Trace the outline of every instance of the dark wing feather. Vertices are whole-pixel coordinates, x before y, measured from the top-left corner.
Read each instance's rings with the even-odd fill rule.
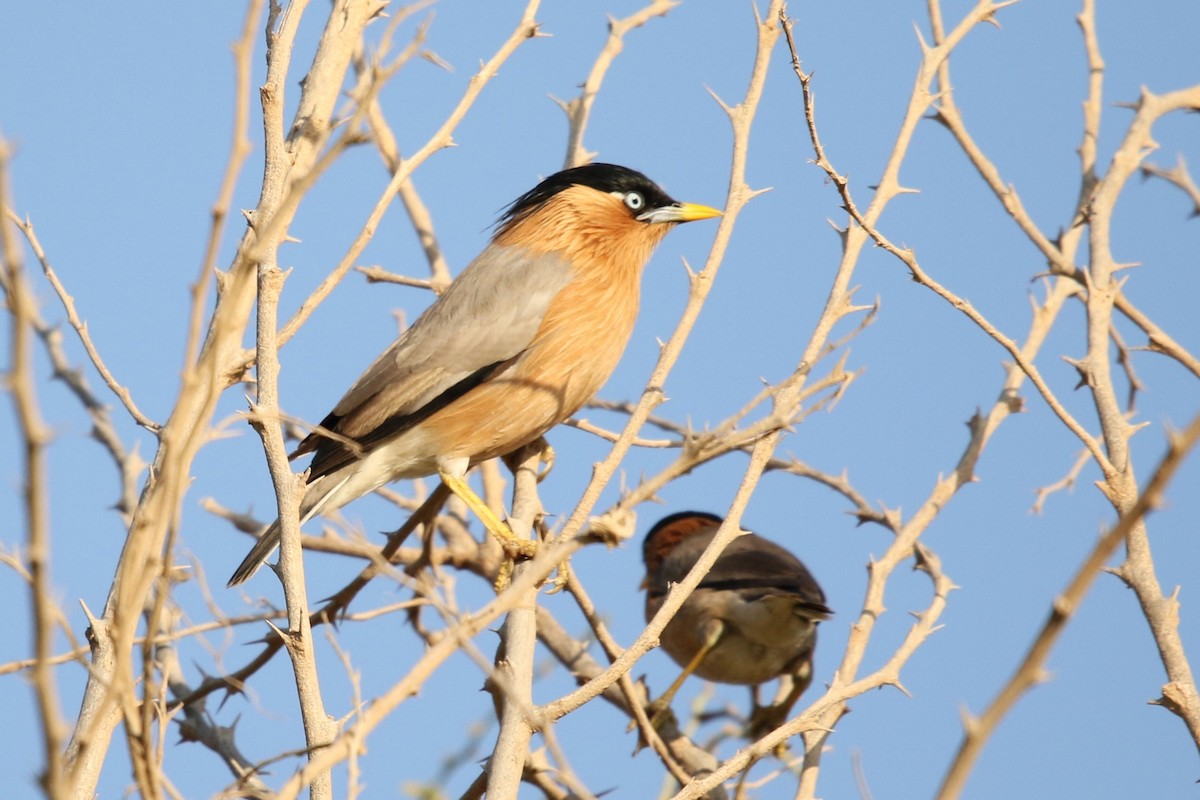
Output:
[[[756,534],[746,534],[733,540],[726,548],[697,588],[712,590],[737,590],[746,592],[751,599],[780,594],[792,595],[815,616],[824,617],[833,613],[825,604],[825,596],[819,585],[801,561],[788,550]],[[715,535],[715,530],[695,535],[682,541],[665,559],[658,579],[650,587],[664,594],[671,584],[682,580]]]
[[[763,594],[778,592],[792,594],[808,602],[823,606],[825,598],[820,587],[802,562],[787,549],[754,534],[748,534],[732,541],[699,586],[703,587],[752,590],[761,589]]]
[[[512,359],[483,367],[452,386],[424,405],[412,412],[395,414],[365,435],[354,439],[361,450],[356,451],[341,441],[313,433],[305,441],[319,435],[319,440],[313,448],[315,454],[309,468],[308,483],[332,473],[359,459],[357,452],[370,451],[374,447],[410,429],[486,381],[512,363]],[[327,430],[336,430],[341,418],[330,414],[320,425]],[[298,448],[289,458],[294,458],[302,453]]]

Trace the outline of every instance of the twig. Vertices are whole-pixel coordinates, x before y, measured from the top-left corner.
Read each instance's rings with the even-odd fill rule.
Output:
[[[156,434],[161,430],[161,424],[150,419],[141,412],[128,389],[120,384],[109,370],[91,338],[87,323],[81,320],[76,311],[74,299],[67,291],[49,261],[34,230],[32,222],[18,217],[9,205],[5,204],[6,215],[23,234],[38,260],[48,281],[59,298],[67,314],[68,322],[76,332],[90,360],[103,381],[122,403],[137,424]]]
[[[121,515],[123,522],[128,526],[136,503],[141,474],[145,468],[145,462],[139,457],[135,448],[132,452],[127,449],[116,428],[108,405],[101,402],[92,389],[82,369],[72,366],[64,348],[62,330],[46,322],[35,305],[29,310],[32,315],[31,323],[41,340],[53,369],[53,378],[62,381],[83,406],[92,424],[91,436],[109,453],[117,468],[120,487],[118,499],[114,505]]]
[[[680,784],[684,784],[694,776],[711,771],[714,765],[711,755],[693,745],[686,748],[676,745],[681,736],[671,736],[664,726],[662,733],[655,728],[646,711],[649,699],[643,691],[638,692],[628,675],[622,675],[616,685],[620,695],[618,706],[635,720],[640,734],[659,757],[669,772]],[[621,657],[623,650],[612,637],[576,573],[572,571],[566,583],[566,590],[575,601],[610,663]],[[576,661],[564,662],[579,677],[581,664]],[[600,666],[591,660],[592,670],[589,677],[593,677],[600,672]],[[609,688],[603,696],[612,701]],[[697,751],[704,754],[697,759]]]
[[[936,796],[940,800],[952,800],[959,797],[975,762],[989,738],[1004,717],[1020,698],[1043,677],[1045,661],[1057,640],[1077,610],[1093,581],[1118,547],[1154,508],[1162,503],[1164,492],[1179,466],[1200,438],[1200,414],[1182,432],[1171,437],[1168,449],[1136,501],[1100,539],[1061,594],[1055,600],[1049,616],[1015,672],[986,710],[978,717],[965,719],[965,735]],[[1193,683],[1191,693],[1195,703],[1195,689]]]
[[[1061,479],[1043,487],[1039,487],[1036,491],[1036,499],[1031,509],[1032,513],[1038,514],[1042,513],[1045,503],[1049,496],[1059,491],[1073,489],[1083,468],[1090,462],[1090,454],[1086,449],[1080,451],[1072,465]]]
[[[448,284],[434,279],[421,279],[393,273],[378,265],[354,267],[355,271],[359,272],[365,276],[369,283],[388,283],[430,290],[437,294],[443,292]]]
[[[308,297],[280,332],[280,345],[286,343],[305,322],[315,309],[335,287],[357,259],[372,237],[381,219],[402,185],[408,180],[416,169],[434,153],[451,145],[454,131],[470,109],[480,94],[508,58],[522,43],[538,35],[538,24],[534,19],[541,0],[529,0],[517,26],[488,62],[483,65],[471,80],[461,98],[441,126],[419,150],[401,162],[358,234],[337,266]]]
[[[1166,181],[1183,191],[1193,204],[1193,208],[1189,216],[1193,218],[1200,215],[1200,189],[1192,179],[1183,155],[1179,153],[1175,166],[1169,169],[1165,169],[1151,164],[1142,164],[1141,171],[1143,178],[1155,177]]]
[[[652,411],[664,401],[664,386],[700,313],[717,275],[739,214],[744,206],[762,191],[753,191],[745,181],[745,168],[750,133],[762,94],[771,52],[778,34],[770,25],[764,26],[759,19],[757,50],[744,98],[733,108],[714,97],[729,119],[733,133],[732,160],[728,194],[722,218],[702,271],[698,275],[689,271],[690,287],[687,303],[671,337],[662,347],[656,364],[622,434],[605,459],[595,466],[592,478],[562,530],[562,537],[571,537],[581,530],[604,490]]]
[[[34,297],[28,286],[19,248],[9,224],[0,218],[0,251],[4,288],[10,315],[9,371],[5,385],[13,401],[20,433],[24,484],[23,499],[34,657],[33,684],[45,764],[38,781],[48,798],[65,797],[62,745],[66,729],[61,713],[57,687],[49,660],[54,634],[55,616],[50,577],[50,531],[48,521],[48,495],[46,449],[50,434],[42,419],[36,392],[30,335],[37,315]],[[9,167],[11,151],[7,142],[0,138],[0,204],[7,210],[10,206]]]
[[[569,101],[555,100],[567,116],[569,129],[564,169],[588,163],[595,155],[583,146],[583,138],[589,121],[591,109],[609,68],[624,47],[624,38],[628,32],[642,26],[655,17],[664,16],[679,3],[674,0],[652,0],[651,3],[623,19],[609,18],[607,39],[582,86],[579,96]]]
[[[852,686],[867,687],[891,684],[899,687],[899,668],[934,629],[953,584],[943,573],[935,556],[919,543],[919,537],[962,486],[974,480],[974,466],[999,424],[1021,406],[1016,392],[1025,373],[1010,368],[1003,391],[986,416],[977,413],[968,424],[971,436],[951,474],[937,480],[927,499],[907,522],[902,523],[898,515],[886,514],[881,518],[897,535],[881,559],[871,563],[863,609],[854,625],[835,679],[829,691],[803,714],[722,767],[710,780],[736,773],[738,767],[759,756],[757,748],[776,745],[783,732],[805,732],[806,751],[798,798],[813,798],[824,743],[830,729],[845,711],[845,699],[854,696]],[[1004,4],[977,2],[950,34],[942,36],[939,23],[935,25],[936,47],[922,43],[922,63],[884,174],[865,212],[859,212],[851,195],[848,180],[836,170],[827,157],[817,129],[810,75],[803,71],[790,34],[791,21],[782,12],[778,18],[791,50],[793,69],[800,82],[808,131],[817,164],[833,183],[852,221],[842,233],[843,253],[835,288],[844,296],[849,277],[867,239],[883,243],[873,227],[888,202],[905,191],[898,181],[898,173],[917,123],[934,99],[930,86],[943,69],[951,51],[975,25],[991,18]],[[918,564],[929,573],[934,586],[934,599],[885,668],[866,678],[855,680],[876,624],[884,611],[883,591],[898,563],[915,555]],[[1050,310],[1036,315],[1024,348],[1018,351],[1022,365],[1030,363],[1066,295],[1058,291],[1046,302]],[[938,14],[936,1],[930,0],[931,14]],[[835,303],[833,293],[827,308]]]
[[[1112,474],[1114,469],[1096,437],[1089,433],[1068,411],[1047,383],[1034,363],[1015,342],[990,322],[968,301],[960,297],[942,285],[921,268],[911,249],[898,247],[874,227],[872,210],[877,208],[884,183],[877,190],[866,212],[860,212],[850,195],[847,181],[838,174],[826,157],[810,120],[810,133],[813,133],[818,165],[829,175],[843,198],[844,206],[857,226],[847,230],[847,237],[860,229],[877,244],[905,264],[916,281],[932,291],[966,316],[987,335],[1003,347],[1027,375],[1047,404],[1064,425],[1077,436],[1106,474]],[[913,118],[914,106],[920,114],[931,100],[928,87],[919,84],[906,117],[906,123]],[[958,28],[959,32],[968,21],[975,24],[1001,6],[982,0]],[[922,78],[931,79],[936,72],[929,67],[944,62],[944,56],[936,57],[927,48],[922,68]],[[812,78],[796,66],[806,98],[811,98],[809,87]],[[905,147],[912,133],[906,128],[896,142],[894,153]],[[961,34],[938,44],[938,52],[961,38]],[[893,176],[889,188],[893,195],[901,191]]]
[[[410,178],[401,183],[398,189],[398,195],[408,214],[428,262],[431,276],[424,287],[439,293],[449,285],[451,276],[433,227],[432,218]],[[394,173],[401,168],[402,160],[394,134],[383,113],[376,93],[372,93],[366,107],[366,121],[372,137],[389,172]],[[375,59],[375,64],[385,56],[390,43],[390,34],[402,20],[431,3],[414,3],[398,12],[389,27]],[[428,22],[419,27],[410,44],[387,70],[389,76],[416,53],[426,37]],[[361,80],[368,79],[379,83],[378,67],[373,64],[369,66],[365,57],[359,57],[355,64]],[[400,276],[393,276],[379,268],[368,268],[374,273],[367,273],[360,267],[371,281],[407,282]]]
[[[586,543],[584,536],[541,549],[538,554],[512,582],[511,586],[493,601],[474,613],[462,616],[460,621],[427,648],[408,673],[373,702],[356,722],[345,729],[279,790],[279,800],[292,800],[315,776],[346,759],[352,749],[388,717],[397,706],[416,694],[427,679],[454,653],[466,642],[521,602],[524,593],[541,583],[558,565]]]
[[[252,59],[255,41],[264,0],[252,0],[247,5],[242,34],[232,47],[235,74],[232,134],[229,156],[217,197],[212,207],[209,234],[199,272],[191,288],[191,302],[184,355],[184,366],[193,364],[201,334],[209,283],[216,268],[219,249],[239,175],[253,147],[248,134],[251,91]]]
[[[1115,298],[1115,308],[1142,330],[1148,337],[1150,350],[1167,356],[1177,361],[1192,373],[1195,377],[1200,378],[1200,360],[1170,336],[1156,323],[1138,308],[1122,293]]]

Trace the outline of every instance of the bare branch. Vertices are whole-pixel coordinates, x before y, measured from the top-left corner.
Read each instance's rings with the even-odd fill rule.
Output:
[[[39,781],[47,797],[56,798],[65,796],[62,749],[66,728],[61,713],[57,687],[49,661],[55,624],[55,606],[51,595],[50,562],[49,491],[45,450],[51,436],[41,417],[33,371],[31,337],[37,315],[34,297],[28,285],[19,248],[13,230],[5,220],[0,219],[0,252],[4,289],[11,318],[9,355],[10,367],[5,383],[14,405],[21,438],[22,472],[25,478],[23,500],[34,652],[33,684],[45,762]],[[9,180],[10,146],[0,138],[0,202],[17,228],[22,226],[12,213]]]
[[[120,384],[108,369],[90,336],[87,325],[77,314],[74,299],[67,291],[49,261],[30,221],[19,218],[9,205],[5,204],[6,216],[15,224],[25,237],[42,267],[44,274],[59,298],[67,314],[68,322],[76,332],[90,360],[104,382],[117,397],[137,424],[155,433],[159,432],[162,426],[144,415],[136,405],[129,390]]]
[[[1145,164],[1140,168],[1143,179],[1153,177],[1164,180],[1182,190],[1193,204],[1193,208],[1190,214],[1192,218],[1200,216],[1200,189],[1192,179],[1185,160],[1182,154],[1179,154],[1174,168],[1166,169],[1150,164]]]
[[[580,96],[566,102],[557,101],[567,116],[569,128],[566,154],[563,165],[564,169],[589,163],[596,154],[587,150],[583,142],[592,107],[611,64],[624,48],[624,38],[628,32],[642,26],[655,17],[664,16],[679,3],[674,0],[654,0],[649,4],[623,19],[609,18],[609,35],[581,88]]]
[[[191,288],[191,303],[184,355],[185,366],[194,362],[201,332],[209,283],[217,267],[218,252],[238,178],[252,147],[248,132],[251,94],[252,59],[256,34],[262,12],[263,0],[252,0],[248,3],[241,37],[232,46],[235,70],[234,109],[230,153],[219,190],[211,211],[212,221],[199,273]]]
[[[1050,651],[1078,608],[1096,576],[1118,547],[1163,499],[1163,494],[1179,466],[1200,439],[1200,414],[1182,432],[1173,437],[1168,449],[1134,504],[1097,543],[1064,590],[1055,600],[1049,616],[1014,674],[981,716],[966,720],[964,738],[936,796],[940,800],[951,800],[960,796],[975,761],[1001,720],[1023,695],[1040,680]],[[1192,683],[1188,703],[1195,708],[1200,700]]]
[[[373,234],[392,200],[420,165],[436,152],[451,145],[454,131],[503,64],[522,43],[538,35],[538,24],[534,19],[541,0],[530,0],[527,5],[515,29],[492,57],[472,78],[465,92],[441,126],[420,149],[411,156],[402,160],[359,233],[339,263],[305,301],[280,332],[280,345],[285,344],[333,289],[358,258]]]

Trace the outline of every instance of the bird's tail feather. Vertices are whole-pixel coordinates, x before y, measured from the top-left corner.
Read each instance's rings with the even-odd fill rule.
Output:
[[[231,588],[243,583],[253,576],[279,545],[281,533],[278,521],[276,521],[262,534],[229,579],[227,586]]]
[[[262,534],[229,579],[227,587],[231,588],[243,583],[253,576],[280,544],[281,530],[277,519]],[[300,525],[304,524],[319,513],[329,500],[349,479],[349,475],[330,483],[328,491],[323,491],[317,496],[313,490],[318,484],[311,484],[302,503]]]

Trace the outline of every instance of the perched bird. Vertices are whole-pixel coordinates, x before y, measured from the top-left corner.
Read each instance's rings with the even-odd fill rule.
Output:
[[[778,677],[790,676],[793,682],[791,693],[776,711],[779,722],[811,682],[817,624],[833,614],[825,604],[825,594],[802,562],[787,550],[755,534],[748,532],[732,540],[659,636],[662,647],[685,670],[656,704],[664,709],[690,673],[715,682],[755,686]],[[648,532],[642,547],[647,574],[642,586],[646,591],[645,614],[647,622],[660,610],[672,585],[684,579],[718,531],[723,519],[707,512],[686,511],[664,517]]]
[[[618,363],[633,329],[639,303],[640,274],[655,247],[675,224],[719,216],[714,208],[675,201],[643,174],[621,166],[597,163],[555,173],[507,207],[488,246],[429,308],[369,367],[291,457],[314,453],[299,514],[303,523],[322,511],[331,511],[391,481],[437,474],[498,537],[513,540],[513,534],[469,487],[465,474],[477,463],[516,451],[571,415],[598,391]],[[265,531],[229,581],[230,587],[245,582],[277,547],[280,535],[278,521]]]

